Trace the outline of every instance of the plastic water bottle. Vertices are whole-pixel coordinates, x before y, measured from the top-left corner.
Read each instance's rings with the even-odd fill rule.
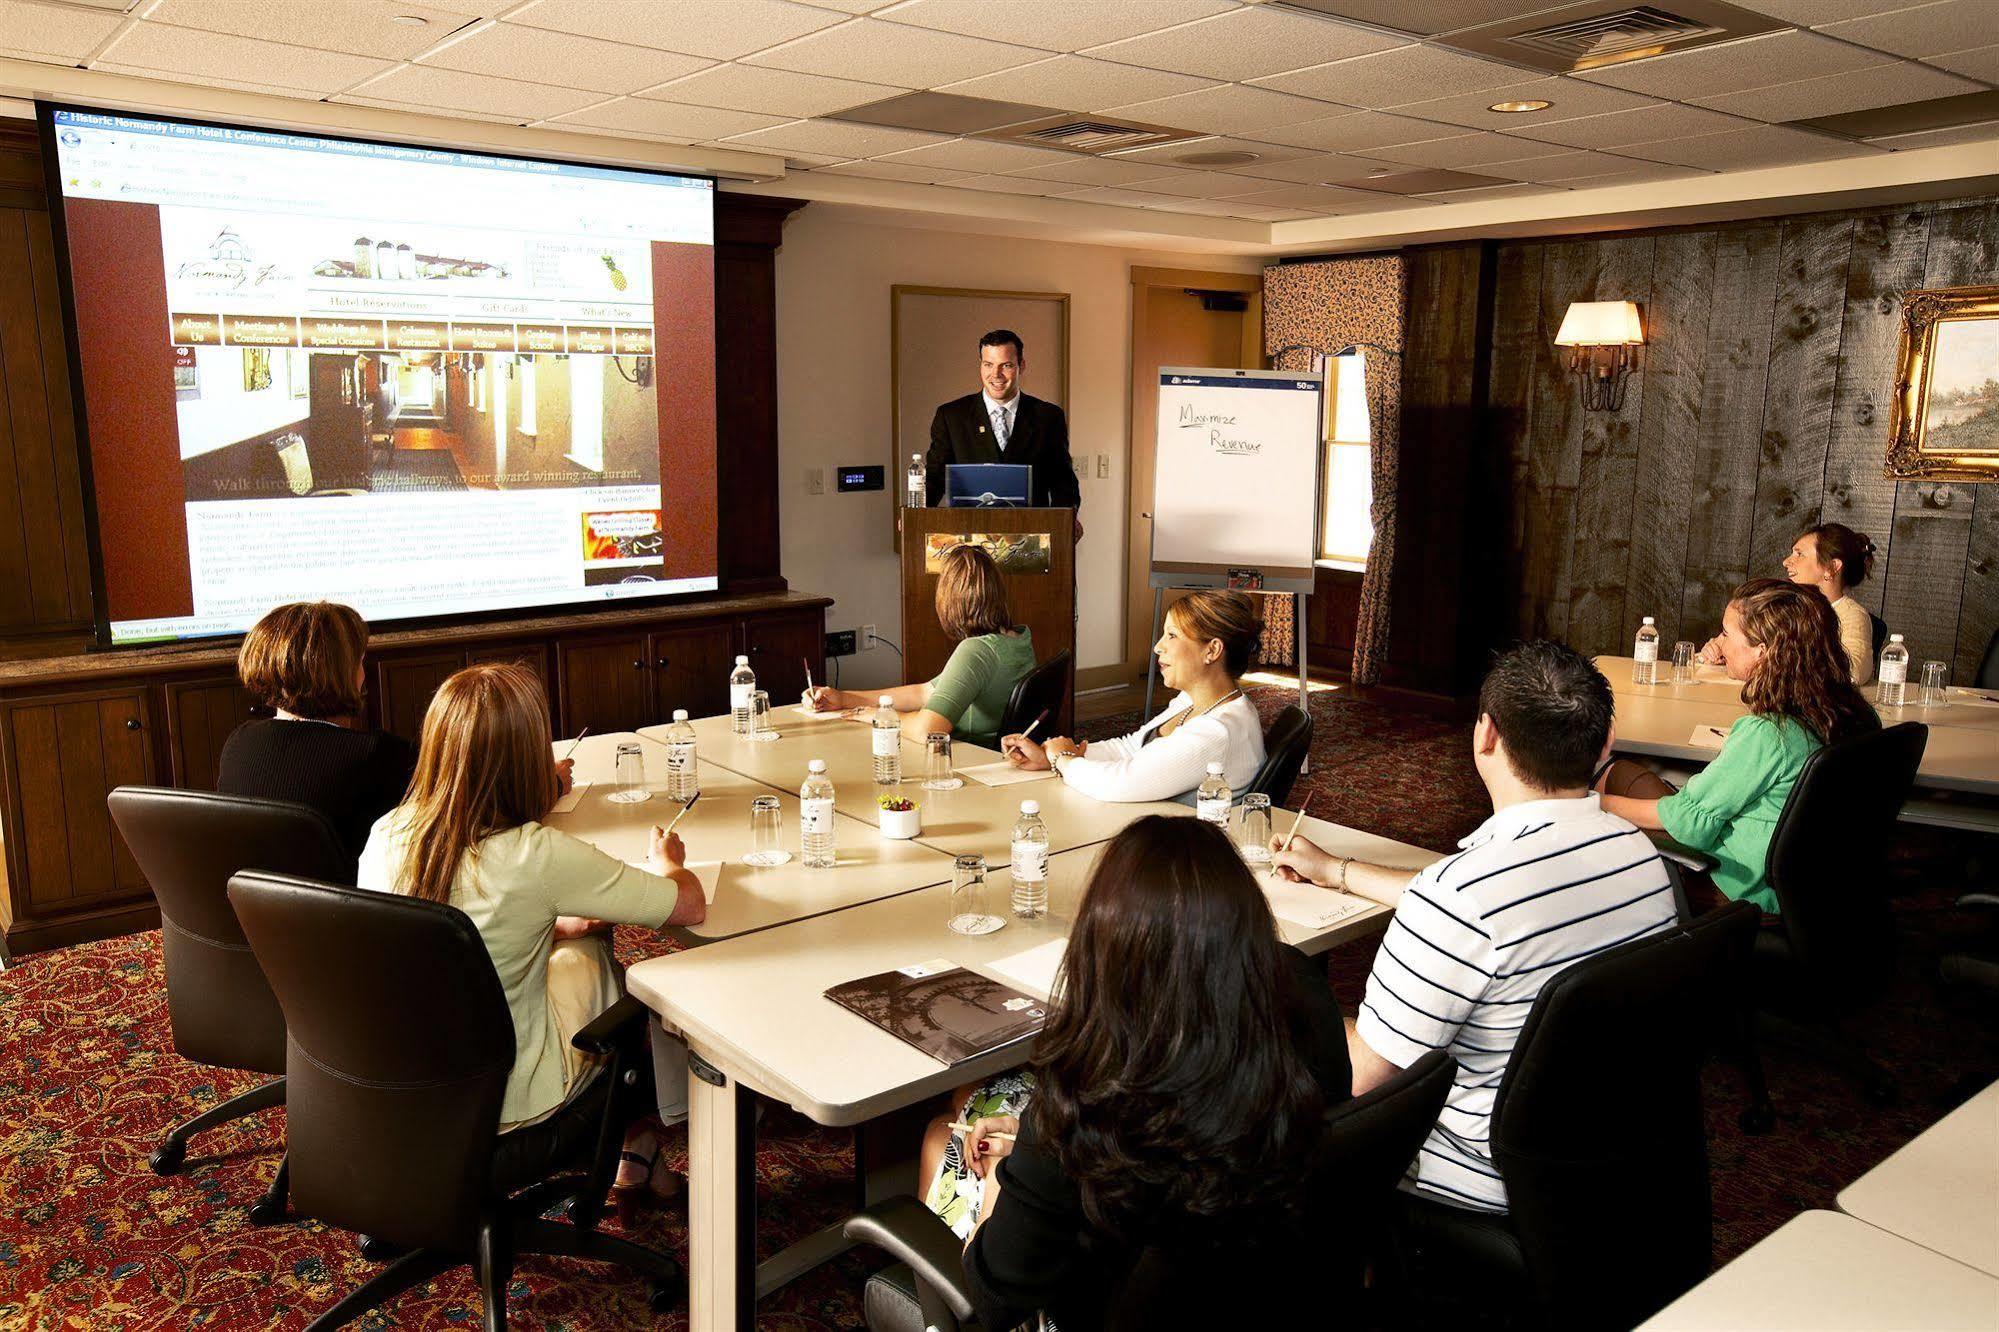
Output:
[[[800,790],[801,811],[800,818],[801,859],[804,866],[814,868],[833,868],[836,863],[834,808],[835,788],[826,771],[825,760],[815,759],[808,762],[808,775]]]
[[[1049,834],[1039,815],[1038,801],[1026,800],[1020,804],[1021,815],[1011,832],[1012,911],[1015,916],[1024,919],[1036,919],[1046,915],[1048,904],[1047,870],[1050,844]]]
[[[927,507],[927,473],[922,453],[911,454],[911,461],[906,474],[905,507],[912,508]]]
[[[1653,617],[1645,616],[1635,638],[1634,653],[1633,683],[1639,685],[1650,685],[1658,683],[1659,634]]]
[[[684,805],[698,795],[700,790],[697,755],[697,738],[686,709],[675,709],[665,737],[667,752],[667,798]]]
[[[730,676],[729,685],[733,733],[738,736],[749,736],[752,730],[752,698],[756,685],[756,678],[749,666],[748,656],[738,655],[735,659],[735,666]]]
[[[880,696],[878,709],[871,722],[871,739],[874,781],[879,786],[894,786],[901,782],[900,737],[900,719],[889,696]]]
[[[1224,776],[1223,762],[1213,761],[1207,765],[1207,776],[1198,788],[1196,808],[1198,818],[1226,829],[1233,800],[1233,793]]]
[[[1892,633],[1880,656],[1877,673],[1877,702],[1883,706],[1900,707],[1906,705],[1909,653],[1901,633]]]

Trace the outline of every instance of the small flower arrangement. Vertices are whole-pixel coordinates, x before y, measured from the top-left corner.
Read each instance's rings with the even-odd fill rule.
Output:
[[[902,813],[916,810],[916,802],[905,797],[899,797],[884,793],[878,796],[878,804],[883,811]]]
[[[914,838],[921,829],[921,814],[916,802],[908,798],[884,792],[877,796],[880,831],[884,837],[899,840]]]

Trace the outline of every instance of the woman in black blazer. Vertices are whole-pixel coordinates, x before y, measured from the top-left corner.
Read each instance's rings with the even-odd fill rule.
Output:
[[[981,1214],[964,1251],[965,1269],[984,1327],[1009,1328],[1041,1311],[1064,1332],[1129,1322],[1165,1281],[1180,1290],[1192,1271],[1217,1292],[1230,1292],[1245,1255],[1266,1256],[1296,1232],[1328,1108],[1349,1098],[1351,1079],[1343,1019],[1320,970],[1279,940],[1266,900],[1224,832],[1195,819],[1151,816],[1133,824],[1109,844],[1085,891],[1032,1068],[1035,1086],[1026,1114],[977,1120],[965,1135],[964,1162],[983,1182]],[[1236,1289],[1221,1301],[1237,1311],[1256,1294]],[[1310,1269],[1295,1273],[1299,1289],[1311,1287]]]

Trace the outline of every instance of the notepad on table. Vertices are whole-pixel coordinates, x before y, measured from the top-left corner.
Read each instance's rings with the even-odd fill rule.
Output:
[[[1056,975],[1066,951],[1067,939],[1055,939],[983,964],[984,968],[1025,990],[1045,995],[1052,993]]]
[[[572,812],[579,806],[584,795],[590,789],[592,782],[576,782],[568,793],[557,800],[551,808],[552,813],[560,814]]]
[[[1725,728],[1708,725],[1694,727],[1689,743],[1702,748],[1718,749],[1727,738],[1728,732]]]
[[[1016,768],[1008,760],[959,768],[958,773],[989,787],[998,787],[1033,781],[1044,780],[1057,775],[1051,770],[1032,770]]]
[[[1257,876],[1274,915],[1279,919],[1311,929],[1323,929],[1366,910],[1373,904],[1369,901],[1349,894],[1307,883],[1296,883],[1279,878],[1273,873],[1265,872]]]

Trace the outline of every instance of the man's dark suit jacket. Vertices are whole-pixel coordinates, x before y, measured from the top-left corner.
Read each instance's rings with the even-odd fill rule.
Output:
[[[997,447],[983,393],[975,393],[941,404],[933,419],[926,462],[928,504],[937,506],[946,494],[946,465],[990,463],[1026,464],[1032,467],[1031,507],[1080,507],[1080,489],[1070,461],[1066,415],[1059,406],[1027,395],[1019,395],[1012,433],[1004,453]]]

